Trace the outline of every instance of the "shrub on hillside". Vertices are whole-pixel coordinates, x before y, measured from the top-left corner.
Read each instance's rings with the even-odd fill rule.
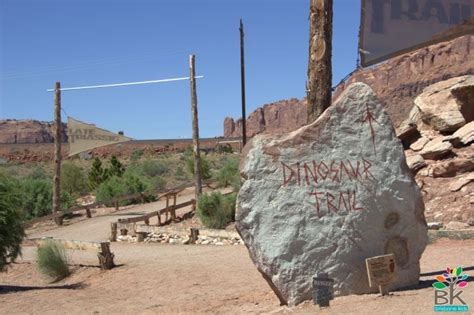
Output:
[[[219,229],[223,229],[230,223],[234,221],[235,215],[235,207],[236,195],[234,194],[228,196],[224,196],[219,192],[214,192],[210,194],[203,194],[199,197],[198,201],[197,212],[199,218],[204,225],[209,228]]]
[[[214,177],[216,182],[218,183],[219,187],[226,187],[232,185],[234,189],[234,191],[238,191],[240,184],[240,180],[238,160],[232,159],[228,159],[225,163],[223,167],[216,173]]]
[[[73,196],[78,197],[88,192],[87,185],[87,181],[85,176],[80,168],[73,164],[69,163],[65,163],[62,165],[61,176],[61,186],[62,190],[66,191]]]
[[[29,174],[28,173],[28,178],[33,179],[40,179],[44,180],[49,178],[48,177],[45,171],[42,167],[38,166],[34,166]]]
[[[54,281],[58,281],[66,277],[70,274],[68,263],[68,258],[66,252],[64,248],[53,241],[48,241],[38,248],[37,253],[37,262],[38,268],[40,272],[49,277]]]
[[[48,180],[38,180],[25,178],[20,183],[22,194],[22,208],[25,216],[29,218],[38,217],[50,214],[52,211],[52,183]],[[61,191],[61,195],[60,199],[61,205],[61,209],[66,209],[75,205],[75,199],[66,191]]]
[[[98,186],[96,189],[96,201],[106,201],[126,194],[126,188],[123,180],[116,176],[114,176],[109,178]]]
[[[209,161],[206,157],[202,156],[201,157],[201,173],[202,179],[207,180],[211,178],[212,177],[211,172],[211,166]],[[194,177],[194,160],[193,155],[186,160],[186,164],[188,172]]]
[[[168,167],[163,162],[156,160],[145,160],[141,165],[142,171],[144,175],[150,177],[161,176],[165,174],[168,170]]]
[[[130,157],[130,159],[132,162],[136,162],[141,159],[141,158],[144,154],[144,150],[142,149],[138,149],[133,151]]]
[[[21,252],[21,244],[25,234],[22,225],[22,216],[20,211],[22,203],[22,197],[19,191],[19,186],[18,182],[8,176],[0,173],[0,272],[5,271],[7,266],[16,259]]]

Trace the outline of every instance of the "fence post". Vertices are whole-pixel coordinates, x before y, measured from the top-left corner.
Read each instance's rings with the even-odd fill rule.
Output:
[[[90,208],[86,208],[86,216],[87,218],[91,218],[92,216],[91,217],[91,212]]]
[[[117,224],[116,222],[112,222],[111,225],[111,233],[110,240],[111,242],[115,242],[117,239]]]

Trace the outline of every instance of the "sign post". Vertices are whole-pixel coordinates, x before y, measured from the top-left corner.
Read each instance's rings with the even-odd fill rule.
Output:
[[[381,296],[388,295],[388,285],[396,278],[395,271],[395,258],[394,254],[387,254],[389,255],[384,255],[372,257],[366,259],[366,264],[368,276],[369,284],[370,287],[374,287],[378,286]]]
[[[333,298],[333,291],[334,279],[329,278],[327,273],[320,273],[315,277],[313,277],[313,300],[314,304],[318,304],[321,307],[330,307],[330,302]]]

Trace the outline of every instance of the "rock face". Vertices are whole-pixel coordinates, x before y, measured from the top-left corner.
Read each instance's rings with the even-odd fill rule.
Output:
[[[293,98],[292,99],[275,102],[256,109],[247,119],[247,136],[252,137],[257,134],[265,131],[278,133],[291,131],[296,129],[305,124],[306,124],[307,118],[306,100],[300,100]],[[242,119],[239,119],[235,122],[231,117],[226,117],[224,123],[224,137],[240,137],[242,128]]]
[[[42,122],[34,120],[0,120],[0,143],[7,143],[11,144],[18,143],[18,144],[25,143],[52,143],[54,140],[52,128],[53,124],[49,122]],[[63,123],[62,134],[62,141],[67,143],[67,125]]]
[[[449,80],[439,82],[428,87],[415,99],[415,103],[419,110],[424,123],[429,124],[435,130],[441,132],[450,132],[455,131],[470,121],[474,120],[474,104],[474,75],[453,78]]]
[[[378,291],[368,285],[365,263],[365,258],[388,253],[396,254],[398,279],[392,288],[416,284],[419,278],[419,261],[427,242],[427,228],[422,197],[406,163],[402,145],[396,136],[389,117],[369,87],[361,83],[356,83],[347,88],[339,100],[315,122],[283,136],[259,135],[253,138],[244,149],[245,156],[240,165],[241,176],[245,179],[237,199],[236,226],[249,250],[252,260],[283,303],[293,305],[312,298],[312,277],[319,272],[327,272],[335,281],[335,295],[359,294]]]
[[[346,84],[340,84],[333,95],[333,100],[337,99],[347,86],[355,82],[363,82],[371,86],[389,114],[393,123],[397,128],[406,119],[413,106],[414,99],[422,92],[424,88],[434,83],[455,77],[469,74],[474,75],[474,35],[467,35],[448,42],[444,42],[434,45],[391,59],[386,62],[370,68],[360,70],[351,75]],[[286,119],[267,120],[267,112],[263,106],[264,119],[257,129],[247,128],[248,135],[252,136],[261,130],[286,131],[294,130],[306,124],[306,103],[305,99],[299,100],[294,99],[287,101],[282,101],[265,106],[271,107],[273,112],[285,111]],[[241,127],[238,120],[231,129],[233,118],[226,118],[224,126],[224,137],[241,136]],[[285,110],[289,105],[285,102],[290,102],[294,116]],[[252,115],[257,115],[253,113],[248,117],[252,120]]]

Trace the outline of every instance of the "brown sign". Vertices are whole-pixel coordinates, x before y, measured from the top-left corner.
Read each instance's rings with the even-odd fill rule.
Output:
[[[395,258],[394,254],[385,255],[368,258],[366,260],[366,264],[369,282],[370,287],[373,287],[382,285],[384,286],[390,284],[395,278]]]
[[[452,39],[470,33],[474,33],[474,0],[362,0],[361,32],[360,36],[359,49],[361,57],[361,63],[363,67],[369,66],[407,52],[421,48],[436,43]]]

